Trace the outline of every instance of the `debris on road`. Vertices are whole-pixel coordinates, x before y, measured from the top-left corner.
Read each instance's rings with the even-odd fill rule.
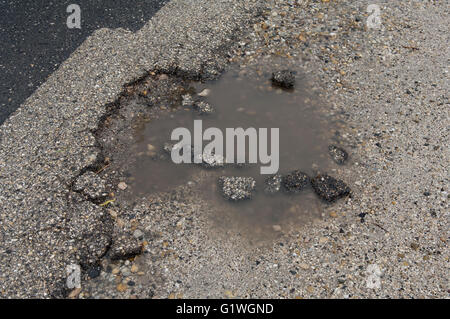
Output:
[[[209,103],[202,101],[194,103],[194,107],[197,111],[199,114],[204,115],[214,113],[214,109]]]
[[[338,164],[344,164],[348,158],[348,153],[342,148],[335,145],[330,145],[328,148],[329,153],[332,159]]]
[[[274,85],[277,86],[287,89],[291,89],[294,88],[295,82],[295,76],[294,72],[287,70],[283,70],[272,73],[272,76],[271,80]]]
[[[290,193],[294,193],[299,192],[309,185],[310,181],[310,179],[307,174],[304,173],[298,170],[296,170],[282,177],[282,186],[283,184],[285,190]]]
[[[127,189],[128,185],[124,182],[120,182],[118,185],[118,187],[120,190],[124,190]]]
[[[314,190],[318,196],[328,202],[332,202],[338,199],[350,194],[350,188],[342,181],[334,178],[328,175],[320,175],[312,179],[311,183]]]
[[[280,174],[277,174],[266,178],[265,183],[265,187],[264,189],[265,193],[269,194],[273,194],[278,192],[279,191],[281,187],[282,177]]]
[[[204,97],[209,96],[211,92],[211,90],[209,89],[205,89],[199,93],[198,94],[199,96]]]
[[[193,107],[194,103],[194,101],[191,95],[190,94],[186,94],[182,96],[182,106],[185,107]]]
[[[113,243],[110,250],[110,258],[113,260],[125,259],[133,257],[140,254],[142,251],[142,246],[141,242],[132,235],[123,233],[113,239]]]
[[[256,184],[255,180],[251,177],[223,177],[225,176],[219,178],[219,183],[221,187],[223,196],[227,199],[234,201],[244,200],[247,199],[251,199],[255,188]]]

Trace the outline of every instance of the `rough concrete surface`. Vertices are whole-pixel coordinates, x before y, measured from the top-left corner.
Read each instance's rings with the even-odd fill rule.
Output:
[[[272,297],[277,298],[449,298],[448,276],[448,172],[448,8],[441,2],[404,1],[381,3],[383,29],[367,29],[366,2],[308,1],[172,1],[164,6],[139,32],[102,29],[89,38],[1,127],[0,166],[0,287],[2,297],[67,297],[70,292],[65,286],[66,266],[73,263],[81,265],[83,270],[82,290],[76,296],[82,298]],[[98,172],[105,160],[101,147],[93,134],[106,113],[114,111],[115,102],[124,92],[124,85],[145,76],[148,71],[164,72],[176,76],[206,79],[217,77],[230,61],[247,68],[273,56],[279,58],[280,70],[295,65],[309,75],[329,107],[328,112],[343,120],[337,136],[350,155],[346,165],[336,165],[329,173],[351,186],[352,196],[321,207],[322,218],[302,227],[293,225],[273,225],[277,235],[269,240],[259,240],[226,216],[217,217],[189,186],[139,200],[133,207],[117,202],[98,204],[82,189],[75,187],[78,177],[89,171]]]

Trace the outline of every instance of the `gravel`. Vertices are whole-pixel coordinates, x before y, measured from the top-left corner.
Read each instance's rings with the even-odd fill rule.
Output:
[[[343,164],[347,161],[348,157],[348,153],[342,148],[335,145],[330,145],[328,148],[329,154],[334,161],[338,164]]]
[[[194,101],[191,94],[186,94],[182,96],[182,106],[187,107],[193,107],[195,102]]]
[[[280,190],[282,181],[282,175],[278,174],[276,174],[274,175],[269,177],[265,179],[265,185],[264,189],[265,193],[269,194],[273,194],[278,192]]]
[[[209,103],[202,101],[195,103],[194,107],[197,111],[199,114],[204,115],[214,113],[214,109]]]
[[[310,180],[309,176],[305,173],[298,170],[296,170],[292,172],[283,176],[282,179],[282,184],[285,190],[290,193],[296,193],[301,191],[310,184]]]
[[[223,177],[225,176],[219,178],[219,184],[221,188],[222,193],[225,198],[232,201],[237,201],[251,199],[253,195],[255,188],[256,184],[255,180],[251,177]]]

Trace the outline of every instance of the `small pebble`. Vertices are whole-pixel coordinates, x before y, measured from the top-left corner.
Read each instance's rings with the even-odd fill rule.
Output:
[[[139,268],[138,266],[134,264],[131,268],[131,272],[134,273],[138,272]]]
[[[118,185],[118,188],[122,190],[123,190],[127,189],[128,185],[124,182],[120,182]]]
[[[205,97],[209,95],[210,95],[211,90],[209,89],[205,89],[197,95],[204,97]]]
[[[274,231],[279,232],[281,231],[281,226],[279,225],[273,225],[272,227]]]
[[[82,289],[80,288],[76,288],[72,290],[68,296],[69,299],[73,299],[77,297],[80,293]]]
[[[334,145],[330,145],[328,148],[329,153],[331,158],[338,164],[344,164],[348,158],[348,154],[344,149]]]
[[[115,267],[112,271],[112,274],[116,275],[119,274],[120,270],[118,267],[116,269]]]
[[[141,230],[137,229],[133,232],[133,236],[137,239],[143,239],[144,234]]]
[[[125,284],[121,283],[117,285],[117,290],[120,292],[125,292],[127,290],[127,286]]]
[[[305,264],[306,263],[302,263],[298,265],[300,266],[299,267],[304,270],[308,270],[310,268],[309,265]]]
[[[202,101],[199,102],[194,104],[194,108],[196,109],[199,114],[204,115],[214,113],[214,109],[209,103]]]

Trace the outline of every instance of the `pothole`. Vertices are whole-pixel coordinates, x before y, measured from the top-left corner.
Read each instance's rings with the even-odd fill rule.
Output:
[[[326,111],[326,103],[321,100],[306,76],[298,70],[293,70],[296,80],[294,88],[280,86],[280,77],[273,81],[272,71],[269,65],[242,69],[234,65],[217,80],[203,83],[184,79],[166,74],[153,74],[136,85],[128,87],[128,93],[121,99],[119,111],[106,118],[97,136],[106,157],[104,167],[99,173],[107,182],[111,190],[110,196],[119,201],[122,206],[131,207],[143,198],[174,190],[178,187],[188,187],[211,207],[218,225],[228,227],[235,225],[249,229],[256,233],[275,233],[288,224],[303,224],[320,217],[323,199],[331,201],[348,194],[346,186],[327,177],[310,183],[309,177],[313,178],[346,161],[348,156],[336,145],[335,134],[337,127],[335,121]],[[274,149],[271,140],[271,128],[279,128],[279,169],[276,175],[261,175],[262,162],[254,164],[218,163],[214,160],[195,164],[174,164],[170,155],[171,135],[175,128],[184,128],[191,132],[194,141],[195,120],[201,120],[202,133],[208,128],[216,128],[223,132],[226,154],[226,130],[232,128],[255,128],[258,134],[260,128],[268,129],[268,136],[258,136],[258,148],[266,140],[269,152]],[[248,196],[236,196],[233,192],[233,184],[247,188]],[[246,138],[246,162],[248,159],[250,138]],[[306,173],[304,184],[298,177]],[[203,141],[203,148],[210,141]],[[249,182],[253,185],[244,185]]]

